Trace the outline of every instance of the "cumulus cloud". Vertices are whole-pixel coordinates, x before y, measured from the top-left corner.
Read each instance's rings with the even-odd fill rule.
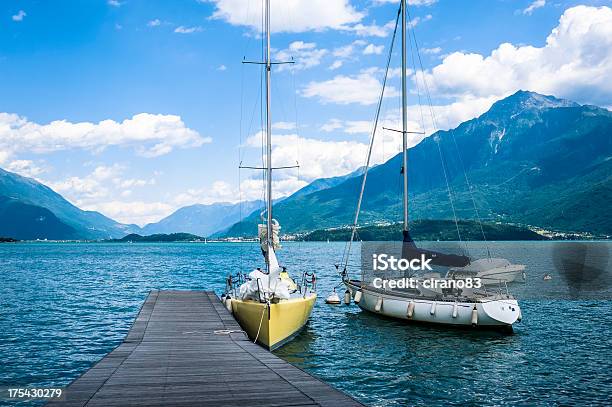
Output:
[[[14,172],[26,177],[35,178],[46,171],[43,168],[39,166],[32,160],[27,160],[21,159],[19,160],[14,160],[10,162],[6,165],[6,169],[10,171]],[[2,163],[1,159],[0,163]]]
[[[373,54],[378,55],[382,54],[382,53],[384,49],[384,45],[379,45],[377,46],[373,44],[368,44],[364,49],[362,52],[365,55],[371,55]]]
[[[155,178],[146,179],[132,178],[125,178],[124,175],[127,171],[127,167],[119,164],[101,165],[96,167],[88,174],[84,176],[71,176],[59,181],[41,181],[82,209],[99,211],[108,216],[123,223],[132,223],[143,224],[151,220],[156,220],[160,218],[161,211],[166,211],[164,214],[172,209],[170,205],[159,203],[127,202],[119,202],[117,198],[130,196],[134,188],[141,188],[157,184]]]
[[[281,71],[290,67],[296,70],[301,70],[314,67],[320,64],[322,59],[328,52],[326,49],[319,49],[316,47],[316,43],[299,41],[295,41],[290,44],[288,48],[278,51],[275,56],[276,60],[285,62],[294,60],[294,64],[280,65],[277,70]]]
[[[455,98],[500,98],[508,95],[519,89],[525,89],[572,99],[581,102],[609,105],[612,92],[612,9],[606,6],[598,7],[577,6],[566,10],[561,17],[558,24],[546,39],[546,43],[542,48],[529,45],[519,46],[504,42],[488,56],[475,53],[455,52],[445,57],[442,63],[425,73],[425,77],[435,94]]]
[[[101,212],[107,216],[122,223],[130,224],[134,223],[140,226],[157,221],[167,216],[175,210],[174,206],[161,202],[128,201],[114,200],[113,201],[84,205],[83,209]]]
[[[180,27],[175,28],[174,33],[183,34],[190,34],[202,31],[202,27],[198,26],[187,27],[183,26],[178,26]]]
[[[272,124],[272,128],[275,129],[287,130],[291,130],[295,129],[296,125],[294,122],[286,122],[282,121],[280,122],[276,122]]]
[[[392,32],[395,25],[395,20],[392,20],[384,25],[380,26],[375,23],[370,24],[366,25],[361,23],[356,24],[346,28],[346,30],[352,31],[359,36],[366,37],[379,37],[383,38],[388,36]]]
[[[350,134],[370,134],[372,129],[372,124],[370,121],[360,120],[355,121],[353,120],[343,120],[335,118],[331,119],[321,126],[320,129],[325,132],[331,132],[337,130],[341,130],[345,133]]]
[[[292,32],[319,31],[327,29],[344,29],[348,26],[358,22],[364,17],[363,13],[358,11],[350,4],[349,0],[271,0],[271,28],[273,32]],[[246,26],[257,32],[261,29],[262,7],[246,7],[244,0],[209,0],[216,6],[212,18],[223,20],[233,25]]]
[[[23,10],[19,10],[18,13],[12,16],[12,20],[16,22],[21,22],[27,15],[27,13]]]
[[[117,122],[113,120],[104,120],[98,123],[84,122],[73,123],[65,120],[59,120],[46,124],[38,124],[16,114],[0,113],[0,149],[10,153],[27,152],[39,154],[72,149],[83,149],[93,151],[100,151],[110,146],[128,146],[134,148],[139,155],[147,157],[154,157],[166,154],[177,148],[197,147],[212,141],[209,137],[203,137],[198,132],[187,127],[179,116],[143,113],[135,115],[130,119],[126,119],[121,122]]]
[[[147,26],[152,27],[157,27],[161,25],[161,21],[158,19],[153,19],[155,20],[150,20],[147,24]]]
[[[544,7],[546,4],[546,0],[535,0],[526,8],[521,12],[526,15],[530,15],[532,14],[534,10]]]
[[[373,71],[365,71],[353,76],[338,75],[331,79],[323,81],[313,81],[307,84],[302,90],[301,95],[308,98],[316,97],[324,103],[349,104],[355,103],[363,105],[368,105],[375,104],[378,100],[382,87],[382,83],[374,75]],[[397,96],[398,92],[394,87],[388,86],[385,91],[385,97]]]

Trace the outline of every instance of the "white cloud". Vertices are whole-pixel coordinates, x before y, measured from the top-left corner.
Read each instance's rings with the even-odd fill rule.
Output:
[[[12,20],[16,22],[21,22],[27,15],[27,13],[23,10],[19,10],[18,13],[12,16]]]
[[[333,70],[335,70],[339,68],[343,65],[343,61],[339,60],[335,60],[328,68],[328,69]]]
[[[534,10],[544,7],[546,4],[546,0],[535,0],[526,8],[521,12],[526,15],[530,15],[532,14]]]
[[[329,80],[317,82],[313,81],[308,84],[301,90],[301,95],[308,98],[313,97],[317,97],[324,103],[348,104],[355,103],[363,105],[370,105],[377,102],[382,88],[381,82],[374,76],[372,72],[365,71],[353,76],[338,75]],[[385,92],[386,97],[396,96],[398,93],[394,87],[388,86]]]
[[[98,123],[84,122],[73,123],[65,120],[59,120],[46,124],[35,123],[15,114],[0,113],[0,149],[10,153],[23,152],[29,152],[39,154],[72,149],[83,149],[93,151],[100,151],[110,146],[128,146],[134,148],[139,155],[147,157],[154,157],[166,154],[177,148],[197,147],[212,141],[210,138],[201,136],[198,132],[187,127],[179,116],[143,113],[135,115],[130,119],[126,119],[121,122],[117,122],[113,120],[104,120]]]
[[[97,167],[90,173],[83,177],[72,176],[60,181],[41,181],[46,184],[82,209],[99,211],[112,218],[124,223],[136,223],[141,225],[151,220],[157,220],[167,214],[173,209],[170,205],[159,203],[127,202],[120,202],[115,198],[131,196],[134,188],[140,188],[156,184],[155,178],[148,179],[128,178],[122,178],[128,167],[118,164],[108,166],[102,165]]]
[[[364,49],[363,51],[362,51],[364,55],[371,55],[373,54],[378,55],[382,54],[382,53],[384,49],[384,45],[379,45],[377,46],[373,44],[368,44]]]
[[[202,27],[198,26],[187,27],[183,26],[178,26],[180,27],[175,28],[174,33],[183,34],[190,34],[202,31]]]
[[[15,160],[10,162],[6,165],[6,169],[10,171],[14,172],[26,177],[35,178],[46,171],[31,160]]]
[[[272,124],[272,128],[275,129],[288,130],[292,130],[296,128],[296,124],[293,122],[284,122],[280,121],[282,122],[276,122]]]
[[[223,71],[227,70],[227,67],[226,66],[222,64],[223,65],[218,66],[217,69],[219,71]]]
[[[345,29],[348,25],[359,22],[363,18],[364,14],[358,11],[350,4],[349,0],[271,0],[271,28],[273,32],[290,32],[321,31],[327,29]],[[257,32],[261,30],[262,8],[257,6],[247,7],[244,0],[210,0],[216,8],[211,18],[223,20],[233,25],[246,26]]]
[[[331,132],[340,129],[345,133],[350,134],[370,134],[372,130],[372,122],[363,120],[348,120],[346,121],[338,119],[331,119],[319,128],[326,132]]]
[[[364,46],[368,43],[363,40],[356,40],[351,43],[334,49],[332,55],[338,58],[346,59],[352,57],[354,54],[356,47]]]
[[[366,37],[370,36],[379,37],[383,38],[388,36],[392,32],[395,25],[395,20],[392,20],[382,26],[377,25],[375,22],[371,24],[367,25],[360,23],[354,25],[347,28],[348,30],[353,31],[359,36]]]
[[[429,14],[421,18],[421,17],[418,16],[411,19],[411,20],[408,24],[409,26],[413,28],[417,26],[418,24],[429,21],[433,18],[431,14]]]
[[[167,216],[176,209],[172,206],[166,203],[158,202],[128,201],[113,200],[111,201],[87,205],[83,205],[82,209],[96,211],[98,211],[109,217],[122,223],[134,223],[143,226],[148,223],[155,222]]]
[[[147,23],[147,26],[152,27],[157,27],[161,25],[161,21],[159,19],[155,19],[150,21]]]
[[[518,46],[508,43],[503,43],[488,56],[473,53],[455,52],[445,57],[442,63],[427,72],[425,76],[434,94],[451,98],[480,100],[484,98],[500,98],[508,95],[519,89],[525,89],[575,100],[582,103],[609,105],[612,92],[612,9],[608,7],[596,7],[578,6],[566,10],[555,27],[547,38],[544,47]]]
[[[290,67],[296,70],[301,70],[311,68],[320,64],[322,58],[329,52],[325,49],[316,49],[316,43],[308,43],[301,41],[295,41],[290,44],[288,48],[277,52],[274,58],[279,61],[286,62],[294,60],[294,64],[279,65],[278,70],[281,71]]]
[[[442,50],[442,48],[438,47],[434,47],[432,48],[422,48],[420,51],[425,54],[434,55],[440,54]]]
[[[107,3],[109,5],[115,7],[119,7],[123,4],[120,1],[116,0],[108,0]]]

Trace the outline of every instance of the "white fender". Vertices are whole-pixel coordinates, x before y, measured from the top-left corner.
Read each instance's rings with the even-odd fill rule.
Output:
[[[437,304],[436,301],[434,301],[431,306],[430,310],[430,314],[433,315],[435,315],[436,311]]]
[[[383,302],[383,298],[381,297],[379,297],[375,306],[375,310],[376,312],[380,312],[382,308]]]
[[[226,297],[225,302],[225,306],[227,310],[231,313],[232,313],[232,301],[231,297]]]
[[[362,293],[361,291],[358,291],[355,293],[354,302],[357,304],[361,301]]]
[[[476,326],[478,322],[478,311],[476,305],[474,305],[471,315],[471,324],[474,326]]]
[[[410,320],[413,316],[415,307],[415,303],[412,301],[410,301],[407,310],[407,316]]]
[[[457,318],[458,314],[458,305],[456,302],[453,307],[452,318]]]
[[[346,290],[344,297],[344,303],[347,305],[349,305],[351,301],[351,294],[349,290]]]

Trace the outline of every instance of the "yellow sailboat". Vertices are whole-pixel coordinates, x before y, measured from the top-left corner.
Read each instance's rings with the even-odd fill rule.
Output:
[[[266,264],[266,270],[256,269],[247,275],[237,291],[231,275],[228,279],[228,286],[223,299],[243,329],[252,340],[271,350],[278,348],[294,338],[307,322],[316,300],[316,278],[313,273],[303,272],[300,284],[296,284],[285,268],[279,266],[275,251],[280,248],[279,235],[280,226],[272,216],[272,147],[271,94],[271,84],[270,79],[272,63],[270,57],[270,1],[265,0],[265,25],[266,47],[264,66],[266,70],[266,147],[264,155],[265,161],[266,206],[264,223],[259,226],[259,237]]]

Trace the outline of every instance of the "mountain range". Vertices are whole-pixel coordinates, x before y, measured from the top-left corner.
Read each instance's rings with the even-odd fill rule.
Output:
[[[126,225],[115,221],[95,211],[84,211],[69,202],[50,188],[33,179],[0,169],[0,236],[12,237],[18,239],[102,239],[114,237],[119,237],[140,229],[137,225]]]
[[[480,219],[529,224],[551,229],[612,235],[612,218],[608,212],[612,196],[612,113],[605,109],[526,91],[518,92],[493,104],[487,112],[448,131],[438,131],[409,150],[409,194],[411,219],[451,219],[454,211],[459,219],[475,219],[477,208]],[[291,199],[287,199],[275,205],[275,217],[281,220],[284,232],[301,232],[350,224],[354,213],[362,176],[348,179],[335,186]],[[386,162],[370,170],[360,217],[361,225],[379,221],[397,221],[402,219],[401,153]],[[227,235],[236,235],[245,230],[255,230],[256,217],[252,215],[228,230]]]
[[[555,230],[612,235],[612,217],[607,213],[612,197],[612,113],[605,109],[526,91],[520,91],[493,104],[487,112],[450,130],[437,132],[409,150],[410,219],[427,219],[477,219],[475,206],[481,219],[490,221],[527,224]],[[143,226],[121,224],[95,211],[83,211],[46,186],[34,180],[0,169],[0,236],[22,239],[97,239],[120,238],[130,233],[147,234],[183,232],[201,236],[252,236],[256,234],[262,202],[253,201],[240,204],[220,203],[183,207],[161,221]],[[285,233],[303,232],[351,224],[363,173],[362,168],[344,176],[316,180],[288,197],[274,203],[274,216],[280,220]],[[400,220],[402,215],[401,184],[401,153],[386,162],[370,169],[360,219],[362,225]]]

